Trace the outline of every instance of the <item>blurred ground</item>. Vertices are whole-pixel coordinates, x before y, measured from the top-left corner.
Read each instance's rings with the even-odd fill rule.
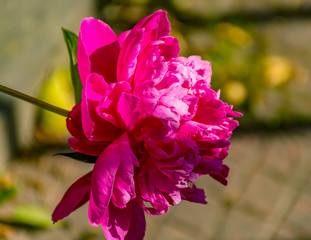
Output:
[[[302,130],[294,133],[262,134],[253,134],[239,135],[232,140],[232,147],[226,162],[230,167],[229,185],[225,187],[208,177],[202,177],[199,181],[198,185],[206,190],[208,205],[201,205],[185,202],[170,209],[168,214],[161,216],[147,216],[147,225],[146,240],[205,240],[210,239],[237,240],[250,239],[254,240],[275,239],[311,239],[311,193],[310,189],[311,159],[311,153],[310,144],[311,132]],[[24,205],[36,206],[45,209],[47,216],[51,213],[67,188],[75,180],[90,170],[91,165],[60,157],[51,157],[54,152],[45,154],[38,159],[11,162],[7,173],[19,189],[16,198],[1,206],[0,217],[9,216],[17,206]],[[52,226],[47,224],[43,230],[0,224],[0,229],[8,240],[37,240],[55,239],[92,240],[104,238],[100,227],[92,227],[88,221],[87,214],[87,207],[85,206],[72,214],[66,219]]]
[[[49,1],[30,0],[25,3],[15,0],[3,0],[0,4],[0,56],[1,84],[5,85],[35,96],[39,95],[48,102],[68,108],[71,104],[63,82],[59,84],[59,79],[66,78],[63,67],[68,64],[67,53],[60,29],[61,25],[77,33],[80,21],[91,13],[103,19],[119,32],[130,27],[143,16],[160,8],[168,10],[173,29],[173,35],[179,39],[183,55],[198,54],[212,62],[214,88],[221,88],[223,98],[245,114],[241,121],[241,128],[237,129],[232,140],[232,146],[226,162],[231,168],[228,187],[224,187],[208,177],[199,179],[199,186],[206,190],[208,205],[199,205],[184,203],[174,207],[166,215],[159,217],[147,216],[146,240],[197,240],[218,239],[222,240],[311,239],[310,225],[311,221],[311,150],[310,146],[311,130],[311,80],[310,76],[311,62],[311,0],[271,0],[249,1],[243,0],[207,1],[165,0],[153,1],[143,0]],[[58,156],[51,156],[57,152],[56,146],[60,144],[62,152],[67,136],[59,133],[63,130],[62,119],[39,113],[35,121],[33,106],[0,95],[0,239],[15,240],[52,240],[57,239],[92,240],[104,238],[101,229],[90,226],[87,217],[87,208],[83,207],[61,222],[51,225],[50,214],[69,185],[93,166]],[[20,154],[13,160],[9,157],[18,150]]]

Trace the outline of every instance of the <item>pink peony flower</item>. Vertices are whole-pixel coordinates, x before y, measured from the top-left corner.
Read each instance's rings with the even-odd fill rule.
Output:
[[[101,223],[106,239],[121,239],[136,240],[143,239],[145,230],[144,212],[155,215],[166,213],[170,207],[182,200],[206,204],[204,189],[198,189],[193,183],[201,175],[208,175],[226,186],[229,168],[222,163],[230,146],[229,138],[239,123],[232,118],[243,115],[233,111],[231,107],[219,99],[219,93],[210,88],[211,74],[211,64],[197,56],[192,56],[188,58],[178,57],[179,47],[177,39],[169,35],[170,27],[166,11],[158,11],[138,22],[132,29],[117,36],[108,25],[99,20],[87,18],[82,21],[79,35],[78,50],[78,67],[83,87],[81,103],[74,106],[67,120],[67,127],[72,136],[68,142],[73,150],[87,155],[98,156],[93,171],[82,177],[69,188],[53,213],[52,218],[55,223],[89,201],[89,220],[95,227]]]

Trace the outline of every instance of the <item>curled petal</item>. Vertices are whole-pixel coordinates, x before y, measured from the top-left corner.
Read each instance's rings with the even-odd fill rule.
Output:
[[[145,234],[145,229],[146,225],[145,220],[144,213],[142,209],[137,203],[136,201],[131,201],[126,208],[121,209],[116,207],[111,203],[108,209],[106,216],[108,219],[103,222],[103,229],[104,233],[108,240],[142,240]]]
[[[115,187],[122,192],[129,194],[133,199],[135,196],[133,174],[133,164],[137,164],[137,160],[130,147],[128,135],[125,133],[107,147],[99,157],[95,164],[91,180],[92,182],[89,209],[89,216],[90,222],[94,225],[98,225],[101,221],[108,207]],[[116,202],[124,206],[129,200],[129,198],[125,198],[117,199],[122,202]]]
[[[189,188],[182,190],[182,199],[185,200],[192,202],[204,204],[208,204],[207,203],[205,199],[206,197],[203,189],[199,189],[193,184],[192,188],[189,187]]]
[[[146,32],[149,32],[148,37],[149,39],[153,41],[165,36],[169,35],[170,31],[170,24],[167,18],[167,14],[166,12],[162,10],[158,10],[158,11],[142,19],[134,26],[133,30],[144,28]]]
[[[81,116],[81,103],[77,103],[70,112],[69,114],[69,118],[66,119],[66,125],[68,130],[72,136],[78,139],[83,140],[87,140],[82,127]]]
[[[90,180],[92,172],[89,172],[78,180],[68,188],[62,199],[55,209],[52,215],[52,219],[54,223],[62,219],[67,216],[72,212],[83,205],[89,200],[90,194],[91,182]]]
[[[81,141],[75,138],[69,138],[68,141],[68,143],[71,149],[74,151],[88,155],[95,156],[99,156],[103,150],[107,147],[109,143],[107,142],[97,142],[85,141]]]
[[[108,144],[107,142],[95,142],[89,141],[87,137],[85,136],[82,125],[81,108],[81,103],[78,103],[78,104],[74,106],[72,110],[69,114],[69,118],[66,119],[66,125],[68,130],[71,134],[73,137],[68,139],[68,143],[72,150],[88,155],[99,156],[100,154],[103,150]]]
[[[229,147],[230,145],[230,141],[226,139],[203,139],[201,140],[197,140],[196,143],[199,149],[200,150],[204,150],[210,148],[220,148]]]
[[[224,164],[223,164],[219,173],[215,174],[210,174],[210,176],[222,184],[226,186],[228,183],[227,179],[226,178],[228,177],[229,171],[230,170],[228,166]]]
[[[217,174],[221,171],[222,167],[222,161],[216,160],[211,160],[203,157],[200,162],[199,164],[194,171],[195,173],[202,174]]]

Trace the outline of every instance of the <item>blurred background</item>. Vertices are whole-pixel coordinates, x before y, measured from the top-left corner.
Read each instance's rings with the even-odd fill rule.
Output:
[[[239,119],[241,125],[234,133],[232,144],[226,163],[231,169],[228,186],[224,187],[207,177],[202,177],[197,184],[206,190],[208,205],[204,206],[186,203],[173,207],[166,215],[159,217],[147,217],[146,240],[237,239],[311,239],[311,181],[311,76],[311,0],[224,0],[220,1],[204,0],[99,0],[85,1],[81,0],[29,1],[1,0],[0,5],[0,83],[60,107],[71,110],[74,101],[69,72],[67,50],[62,37],[61,26],[78,34],[80,22],[84,17],[91,16],[104,20],[118,33],[133,27],[139,19],[159,9],[167,10],[173,36],[178,38],[181,48],[181,56],[198,55],[212,63],[212,87],[216,90],[221,89],[221,99],[235,106],[235,110],[243,113],[244,117]],[[31,105],[0,93],[0,239],[64,239],[87,240],[104,238],[100,228],[91,227],[87,218],[87,208],[83,207],[61,222],[53,225],[50,220],[50,214],[69,185],[79,177],[89,171],[92,166],[59,156],[52,156],[57,152],[66,152],[68,135],[63,117],[35,108]]]

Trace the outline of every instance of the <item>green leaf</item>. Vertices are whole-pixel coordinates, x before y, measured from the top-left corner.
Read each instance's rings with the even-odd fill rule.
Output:
[[[12,216],[7,222],[13,224],[28,227],[42,229],[46,229],[53,226],[53,224],[51,220],[50,212],[42,208],[36,206],[20,205],[21,206],[16,206],[13,211],[13,215]]]
[[[68,153],[58,153],[53,156],[55,156],[59,155],[67,157],[80,161],[88,163],[95,163],[98,157],[97,156],[93,156],[80,153],[76,152],[72,152]]]
[[[70,64],[71,76],[73,86],[75,93],[75,100],[77,104],[81,101],[82,85],[79,74],[77,64],[77,54],[78,36],[74,33],[70,31],[63,28],[62,29],[62,30],[65,42],[67,46],[68,51],[70,60]]]

